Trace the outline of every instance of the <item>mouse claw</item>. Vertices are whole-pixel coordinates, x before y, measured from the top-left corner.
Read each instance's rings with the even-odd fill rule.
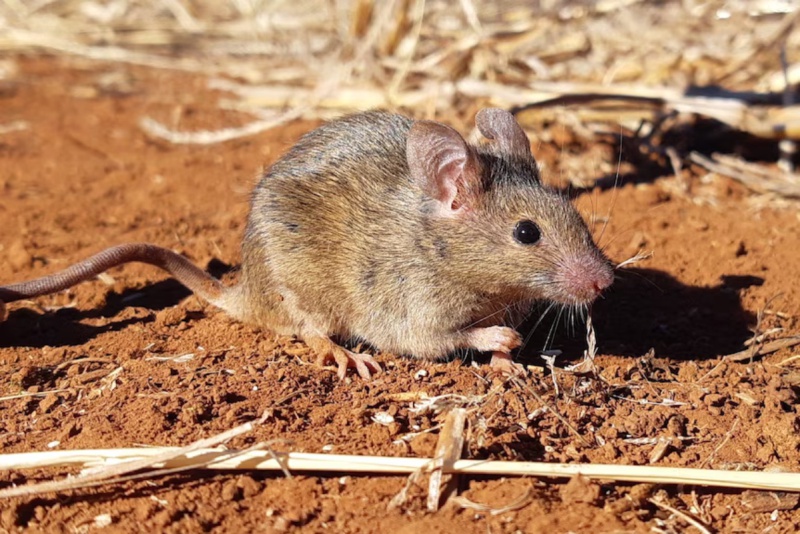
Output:
[[[343,358],[336,358],[338,368],[337,373],[340,379],[344,379],[348,368],[354,366],[359,376],[365,380],[370,380],[372,377],[372,373],[380,373],[382,369],[377,361],[371,355],[363,353],[356,353],[346,350],[342,350],[345,354]]]
[[[337,375],[341,381],[344,379],[349,368],[354,368],[360,377],[365,380],[370,380],[373,373],[378,373],[382,371],[380,365],[371,355],[362,353],[357,353],[341,348],[333,350],[327,354],[320,355],[317,361],[318,365],[324,366],[334,361],[337,367]]]
[[[371,355],[362,353],[356,353],[343,348],[327,338],[324,342],[313,340],[309,344],[320,353],[316,361],[317,365],[326,366],[331,363],[335,363],[337,367],[337,376],[343,381],[349,368],[355,369],[358,374],[362,379],[367,380],[371,379],[373,373],[378,373],[382,371],[380,364]]]
[[[522,364],[514,362],[512,356],[508,353],[496,351],[492,353],[490,364],[491,370],[507,376],[516,377],[527,376],[527,372]]]

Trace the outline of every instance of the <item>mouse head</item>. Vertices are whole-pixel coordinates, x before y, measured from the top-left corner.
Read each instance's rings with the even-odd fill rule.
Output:
[[[472,147],[452,128],[433,121],[417,121],[410,130],[407,143],[407,159],[412,178],[419,184],[425,196],[422,209],[430,227],[447,239],[451,256],[447,259],[465,271],[465,277],[491,293],[512,295],[523,300],[545,299],[569,305],[588,305],[613,282],[613,271],[609,262],[597,248],[585,223],[568,199],[543,185],[526,134],[510,113],[499,109],[483,109],[475,116],[478,129],[489,142],[484,146]]]

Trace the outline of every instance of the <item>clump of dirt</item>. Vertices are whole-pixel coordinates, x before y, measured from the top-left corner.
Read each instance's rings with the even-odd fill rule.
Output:
[[[369,383],[352,376],[339,382],[334,370],[313,365],[314,357],[302,343],[236,323],[148,266],[129,265],[63,293],[9,306],[10,316],[0,327],[0,445],[2,452],[188,444],[269,412],[264,425],[230,443],[234,448],[280,438],[294,451],[417,456],[433,454],[437,415],[413,412],[396,394],[414,392],[475,396],[467,455],[474,458],[709,467],[746,470],[800,469],[799,362],[789,348],[752,361],[728,362],[721,356],[740,350],[756,329],[800,333],[800,257],[797,210],[751,207],[742,188],[721,177],[703,177],[713,203],[679,191],[674,180],[700,180],[690,169],[686,174],[584,192],[576,200],[587,217],[597,219],[596,234],[610,257],[619,263],[643,249],[655,252],[649,261],[618,271],[618,281],[594,309],[599,377],[566,371],[586,347],[581,329],[538,327],[520,358],[534,367],[522,387],[490,375],[486,367],[459,361],[434,363],[377,355],[385,371]],[[90,86],[109,72],[101,64],[74,68],[52,59],[20,60],[20,83],[1,95],[4,121],[26,120],[28,129],[0,135],[0,284],[47,274],[112,244],[146,240],[181,251],[197,263],[222,273],[237,265],[248,200],[258,172],[316,124],[300,122],[246,139],[208,147],[174,146],[147,138],[137,125],[141,116],[154,116],[188,130],[236,124],[242,117],[216,108],[216,98],[197,77],[131,68],[125,95],[75,91],[65,96],[63,88]],[[0,515],[1,528],[58,531],[94,528],[96,518],[107,513],[116,531],[256,530],[497,532],[532,531],[678,531],[687,525],[649,500],[658,497],[721,532],[800,529],[800,511],[747,506],[752,497],[736,491],[620,484],[579,479],[568,482],[476,477],[460,480],[463,497],[499,509],[527,494],[530,500],[521,508],[497,514],[449,506],[434,515],[425,511],[425,488],[414,486],[404,507],[387,511],[387,504],[405,485],[404,477],[337,475],[283,476],[253,473],[194,473],[6,502]],[[551,177],[581,150],[615,162],[614,147],[573,146],[570,155],[545,144],[537,153]],[[4,486],[54,477],[54,471],[0,474]],[[551,370],[537,353],[546,344],[564,350]],[[394,417],[391,425],[375,423],[373,414],[386,411]]]

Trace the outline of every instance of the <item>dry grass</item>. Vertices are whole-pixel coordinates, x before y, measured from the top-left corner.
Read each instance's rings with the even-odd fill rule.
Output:
[[[6,0],[0,4],[0,49],[9,52],[39,51],[96,60],[193,71],[240,80],[251,86],[263,86],[257,107],[282,108],[305,101],[309,116],[378,105],[404,108],[416,114],[430,116],[470,107],[477,100],[505,107],[539,101],[553,95],[605,88],[605,92],[646,85],[659,98],[680,96],[686,86],[724,81],[727,86],[779,90],[783,84],[777,50],[784,42],[795,43],[792,15],[782,18],[781,4],[754,6],[749,2],[668,3],[655,12],[645,2],[624,0],[584,3],[550,1],[533,10],[529,2],[508,0],[492,2],[430,0],[374,2],[370,0],[262,0],[195,1],[171,0],[120,0],[104,3],[87,0]],[[800,65],[789,65],[790,82],[800,78]],[[323,88],[310,102],[307,97],[316,88]]]
[[[198,72],[209,76],[209,86],[232,95],[219,103],[221,108],[238,110],[254,118],[246,125],[213,131],[174,131],[152,117],[142,117],[141,126],[149,135],[175,143],[212,144],[255,134],[297,118],[325,119],[350,111],[378,107],[399,110],[422,119],[442,116],[466,129],[476,109],[488,105],[508,108],[541,104],[519,116],[532,132],[545,121],[558,120],[584,133],[608,131],[608,124],[635,130],[645,121],[658,122],[664,113],[703,114],[742,130],[768,137],[800,137],[800,108],[789,101],[769,106],[760,105],[766,92],[778,93],[800,80],[800,64],[781,63],[781,50],[796,48],[800,42],[795,27],[800,16],[781,2],[714,1],[701,3],[668,2],[655,8],[642,0],[609,0],[579,3],[555,0],[533,4],[522,0],[489,2],[433,0],[231,0],[216,2],[209,0],[119,0],[108,2],[89,0],[0,1],[0,51],[55,54],[99,62]],[[797,197],[800,178],[794,174],[727,162],[714,168],[773,198]],[[740,93],[691,92],[690,88],[716,86]],[[676,169],[683,162],[672,147],[663,147]],[[613,94],[618,101],[596,106],[594,100]],[[789,142],[785,163],[796,148]]]

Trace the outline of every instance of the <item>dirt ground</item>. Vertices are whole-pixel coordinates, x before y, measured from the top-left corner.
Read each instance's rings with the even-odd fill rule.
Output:
[[[585,333],[561,327],[549,347],[561,349],[554,375],[539,355],[553,322],[538,327],[520,358],[532,367],[524,389],[491,375],[485,365],[459,361],[437,364],[378,354],[385,371],[368,383],[352,375],[339,382],[333,369],[314,366],[314,357],[302,343],[237,324],[149,266],[130,265],[62,294],[11,305],[9,318],[0,328],[0,450],[6,452],[185,444],[221,432],[270,410],[272,415],[252,433],[231,442],[232,448],[280,438],[294,451],[405,456],[432,456],[436,432],[401,437],[438,426],[437,414],[415,414],[392,394],[408,392],[478,396],[471,413],[468,458],[648,465],[660,441],[669,444],[654,465],[722,468],[736,470],[800,469],[800,362],[788,348],[750,362],[723,362],[721,356],[741,350],[756,327],[800,334],[800,213],[795,206],[769,207],[731,180],[689,168],[680,175],[628,172],[618,188],[597,187],[578,192],[576,200],[586,217],[608,222],[600,243],[615,262],[625,260],[642,249],[654,252],[652,259],[620,271],[616,283],[594,309],[600,377],[578,376],[563,368],[581,359]],[[0,124],[25,119],[29,128],[0,135],[0,284],[45,275],[114,243],[148,241],[178,250],[201,265],[234,279],[249,194],[260,171],[314,125],[300,122],[250,138],[207,147],[175,146],[146,138],[137,122],[146,115],[186,130],[242,124],[242,115],[219,110],[202,77],[113,65],[20,57],[16,79],[0,87]],[[389,511],[386,506],[407,482],[403,476],[302,475],[289,479],[273,474],[193,473],[5,502],[0,508],[0,531],[80,532],[102,530],[94,518],[108,513],[112,522],[104,530],[122,532],[159,531],[502,532],[679,532],[692,527],[648,500],[655,497],[696,517],[717,532],[793,532],[800,529],[800,512],[791,498],[706,488],[487,477],[461,478],[461,496],[497,509],[530,495],[518,509],[497,514],[449,506],[434,514],[425,511],[425,486],[414,487],[406,505]],[[532,145],[549,178],[557,183],[580,160],[591,179],[614,173],[619,152],[613,144],[585,144],[554,126]],[[0,473],[1,486],[51,479],[58,471]],[[383,410],[395,418],[388,427],[372,421]],[[545,411],[532,390],[552,408]]]

